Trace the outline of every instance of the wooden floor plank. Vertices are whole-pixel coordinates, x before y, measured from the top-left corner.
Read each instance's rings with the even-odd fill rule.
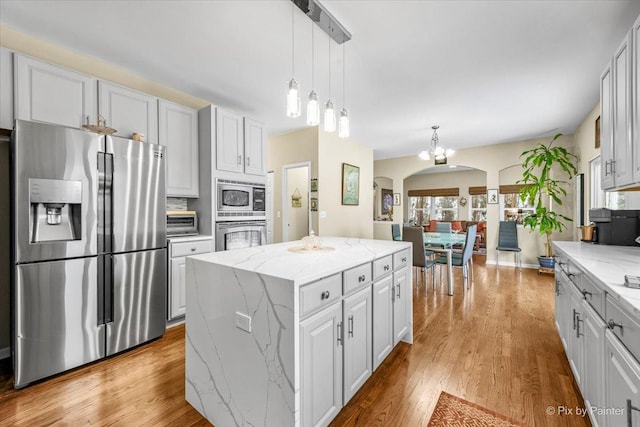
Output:
[[[443,284],[433,290],[431,282],[426,286],[422,275],[414,274],[414,345],[399,344],[335,419],[331,426],[426,426],[441,391],[446,391],[531,426],[589,426],[589,421],[578,416],[546,415],[547,406],[582,406],[582,400],[574,381],[553,321],[554,313],[553,277],[525,269],[521,271],[512,267],[485,266],[480,256],[476,258],[475,281],[469,291],[463,294],[459,269],[455,271],[456,295],[449,297]],[[184,325],[167,330],[165,336],[147,345],[17,391],[13,389],[7,361],[0,363],[0,426],[61,425],[192,426],[211,425],[184,400]]]

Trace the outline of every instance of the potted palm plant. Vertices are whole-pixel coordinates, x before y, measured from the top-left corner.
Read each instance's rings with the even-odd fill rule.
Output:
[[[523,152],[519,158],[524,158],[522,179],[516,182],[523,185],[519,194],[522,201],[529,200],[534,208],[533,212],[525,217],[523,221],[524,226],[532,230],[537,229],[539,234],[546,237],[545,248],[545,255],[537,257],[541,267],[553,268],[555,264],[552,254],[552,235],[553,231],[562,232],[566,227],[563,221],[572,221],[572,219],[553,210],[553,204],[562,205],[562,198],[567,195],[568,180],[577,174],[578,170],[574,163],[577,157],[562,147],[552,145],[562,134],[558,133],[548,144],[538,144],[535,148]],[[567,176],[567,180],[558,179],[563,176]]]

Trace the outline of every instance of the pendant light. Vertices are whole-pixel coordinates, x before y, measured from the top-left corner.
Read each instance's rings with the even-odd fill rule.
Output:
[[[329,45],[329,98],[327,102],[325,107],[324,118],[324,132],[334,132],[336,129],[336,116],[333,102],[331,98],[331,39],[332,38],[328,37]]]
[[[312,30],[311,39],[312,47],[311,52],[312,56],[311,61],[311,85],[312,89],[308,96],[307,111],[307,125],[311,126],[315,126],[319,125],[320,121],[320,112],[318,100],[318,96],[314,89],[315,82],[314,75],[315,70],[314,51],[315,44],[314,39],[314,25],[313,20],[311,26]]]
[[[290,117],[295,118],[299,117],[301,113],[300,92],[300,88],[298,83],[294,77],[294,41],[295,35],[294,12],[294,4],[292,3],[292,50],[292,77],[289,83],[289,87],[287,97],[287,116]]]
[[[342,46],[343,50],[343,106],[340,112],[338,127],[338,134],[339,138],[348,138],[350,135],[349,122],[348,111],[346,107],[346,64],[345,45],[344,42]]]
[[[443,160],[448,157],[452,156],[456,152],[452,149],[446,149],[439,144],[439,138],[437,132],[440,126],[436,125],[432,126],[433,134],[430,142],[430,146],[419,154],[419,157],[424,160],[430,160],[431,156],[433,156],[435,160]]]

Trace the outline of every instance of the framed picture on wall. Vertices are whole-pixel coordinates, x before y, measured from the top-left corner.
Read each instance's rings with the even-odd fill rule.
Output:
[[[490,204],[497,204],[498,202],[498,189],[488,189],[487,192],[487,203]]]
[[[399,206],[401,203],[400,193],[394,193],[393,196],[393,203],[395,206]]]
[[[390,189],[381,189],[381,214],[385,215],[389,213],[389,211],[393,205],[393,191]]]
[[[342,163],[342,205],[359,205],[359,167],[345,163]]]
[[[311,198],[310,201],[310,210],[314,212],[318,210],[318,198]]]
[[[316,178],[312,178],[310,182],[310,191],[313,192],[317,192],[318,190],[318,179]]]

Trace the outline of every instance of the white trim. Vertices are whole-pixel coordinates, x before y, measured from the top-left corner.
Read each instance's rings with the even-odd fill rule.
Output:
[[[499,267],[503,267],[501,266],[510,267],[517,267],[518,265],[514,262],[506,262],[500,261]],[[540,267],[539,264],[522,264],[522,268],[538,269]],[[485,264],[488,265],[497,265],[495,260],[487,260]]]
[[[6,359],[11,357],[10,347],[6,347],[4,348],[0,348],[0,360]]]
[[[185,318],[183,315],[183,317],[171,320],[168,320],[166,323],[166,329],[169,329],[180,325],[184,323],[185,323]]]

